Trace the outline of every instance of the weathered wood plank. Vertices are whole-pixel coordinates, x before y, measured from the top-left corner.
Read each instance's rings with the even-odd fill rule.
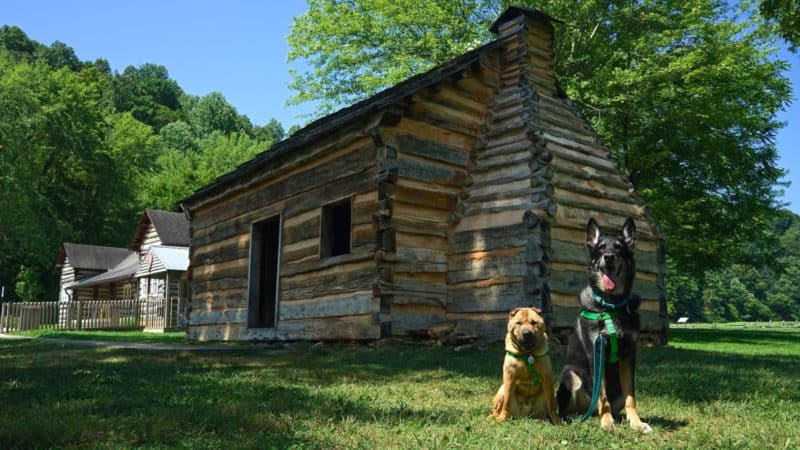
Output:
[[[406,153],[458,167],[465,167],[469,160],[469,152],[467,149],[445,145],[432,141],[421,139],[411,134],[402,133],[387,135],[387,145],[394,147],[401,153]]]
[[[246,341],[285,340],[352,340],[375,339],[380,338],[380,330],[376,315],[371,314],[341,318],[333,318],[279,321],[277,327],[264,329],[248,329],[246,325],[233,323],[216,325],[192,326],[188,327],[187,334],[188,339],[203,341],[223,341],[242,340]]]
[[[524,276],[526,272],[525,256],[522,248],[514,248],[493,252],[482,252],[470,254],[483,256],[470,259],[462,258],[451,258],[448,269],[447,279],[449,284],[456,284],[469,281],[484,280],[500,276]]]
[[[366,262],[352,264],[348,267],[335,266],[331,269],[322,270],[322,274],[311,273],[312,275],[295,276],[291,278],[282,278],[280,284],[280,297],[285,300],[304,299],[322,296],[339,295],[371,288],[377,276],[376,268],[371,260]]]
[[[481,288],[469,287],[453,287],[448,293],[448,313],[477,312],[490,312],[509,311],[515,307],[520,306],[526,297],[522,280],[519,281],[493,285]]]
[[[434,306],[410,304],[397,304],[393,306],[391,315],[392,327],[392,334],[400,336],[412,333],[416,335],[423,330],[427,330],[432,325],[446,321],[446,314],[444,306]]]
[[[420,204],[429,207],[451,211],[456,205],[458,199],[456,195],[445,192],[423,189],[419,189],[406,186],[403,182],[395,187],[395,200],[412,204]]]
[[[512,215],[516,223],[507,226],[491,227],[477,227],[464,231],[460,231],[458,226],[455,233],[453,233],[450,242],[451,254],[468,253],[480,251],[488,251],[502,248],[517,247],[523,247],[533,235],[522,223],[522,213],[516,213]],[[466,217],[462,222],[469,220]]]
[[[454,166],[447,166],[427,161],[405,154],[400,154],[397,162],[398,176],[431,183],[455,186],[461,186],[466,176],[465,170],[455,169]]]
[[[279,303],[279,320],[294,320],[361,315],[380,312],[380,299],[373,296],[371,291],[348,295],[317,298],[299,301],[284,301]]]

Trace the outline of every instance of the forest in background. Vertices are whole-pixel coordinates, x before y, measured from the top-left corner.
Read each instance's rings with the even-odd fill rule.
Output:
[[[30,39],[19,27],[6,25],[0,28],[0,205],[0,282],[5,288],[5,299],[56,299],[58,275],[54,267],[62,242],[127,247],[145,207],[173,211],[178,201],[284,138],[285,130],[274,118],[264,125],[254,125],[217,91],[202,97],[186,94],[170,76],[166,67],[152,64],[126,67],[121,73],[112,72],[107,60],[81,61],[69,45],[56,41],[48,46]]]
[[[783,74],[789,65],[775,56],[775,41],[782,37],[796,48],[798,13],[773,2],[743,2],[738,8],[710,0],[624,2],[550,0],[523,2],[571,22],[557,25],[558,76],[562,86],[627,174],[664,233],[668,258],[667,291],[670,317],[688,316],[695,320],[800,320],[800,218],[779,204],[785,171],[778,166],[774,136],[783,125],[774,116],[792,100],[792,87]],[[286,133],[276,120],[256,127],[217,92],[201,98],[185,94],[162,66],[147,64],[112,74],[107,61],[81,62],[68,45],[57,41],[48,46],[30,40],[21,29],[6,25],[0,32],[0,180],[0,274],[9,298],[54,298],[56,276],[53,266],[61,241],[126,246],[143,208],[173,209],[176,201],[282,139]],[[290,58],[307,60],[310,71],[292,74],[293,102],[317,101],[329,113],[460,54],[492,38],[487,27],[508,2],[495,0],[310,0],[308,12],[294,19],[289,36]]]

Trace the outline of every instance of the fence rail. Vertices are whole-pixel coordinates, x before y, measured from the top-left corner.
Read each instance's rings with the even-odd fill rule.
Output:
[[[163,330],[184,328],[186,323],[186,299],[176,298],[149,297],[145,299],[111,300],[75,300],[68,302],[5,302],[0,309],[0,332],[9,332],[44,329],[71,330],[93,330],[106,329],[121,330],[140,329]]]

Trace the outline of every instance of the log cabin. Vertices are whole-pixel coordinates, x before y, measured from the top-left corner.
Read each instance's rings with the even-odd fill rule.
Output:
[[[133,284],[129,279],[138,264],[138,258],[135,252],[122,248],[70,243],[65,242],[62,246],[56,264],[56,269],[60,271],[60,278],[59,301],[65,303],[77,298],[84,299],[99,299],[130,298]]]
[[[491,26],[496,39],[446,63],[312,123],[280,143],[205,186],[180,203],[190,221],[191,242],[190,255],[191,291],[188,337],[198,340],[376,339],[387,336],[415,335],[439,324],[450,324],[453,333],[502,339],[508,311],[516,306],[541,306],[555,331],[568,330],[578,313],[578,293],[586,284],[585,226],[591,216],[605,226],[618,229],[627,217],[634,217],[638,228],[636,290],[644,299],[641,309],[643,332],[653,343],[666,343],[665,264],[662,235],[642,202],[587,122],[558,87],[554,71],[554,19],[539,11],[511,6]]]
[[[131,299],[135,297],[138,289],[139,297],[143,299],[152,296],[186,297],[187,293],[185,274],[188,263],[189,225],[184,214],[147,209],[142,215],[131,243],[127,249],[122,248],[66,243],[62,247],[55,267],[61,271],[60,302],[66,302],[72,299],[92,300]]]

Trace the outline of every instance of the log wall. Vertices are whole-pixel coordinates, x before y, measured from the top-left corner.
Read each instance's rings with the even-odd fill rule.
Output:
[[[368,126],[360,124],[275,161],[256,176],[260,181],[243,180],[240,184],[248,188],[234,190],[192,210],[190,258],[192,298],[190,304],[188,336],[198,340],[329,339],[370,339],[379,337],[379,300],[372,291],[378,277],[374,261],[376,235],[372,218],[378,211],[377,147]],[[248,278],[251,224],[281,214],[281,236],[278,290],[278,314],[275,328],[265,329],[248,328]],[[322,206],[346,198],[351,200],[351,253],[320,259],[321,210]]]
[[[379,190],[380,214],[374,219],[379,233],[377,260],[380,278],[377,289],[381,302],[381,318],[385,334],[403,335],[424,333],[430,326],[447,320],[450,278],[448,259],[450,251],[449,236],[459,203],[466,193],[465,189],[471,162],[471,153],[486,114],[488,99],[498,81],[491,62],[487,60],[465,73],[446,79],[433,87],[424,89],[415,96],[404,117],[396,124],[381,128],[379,138],[386,176]]]

